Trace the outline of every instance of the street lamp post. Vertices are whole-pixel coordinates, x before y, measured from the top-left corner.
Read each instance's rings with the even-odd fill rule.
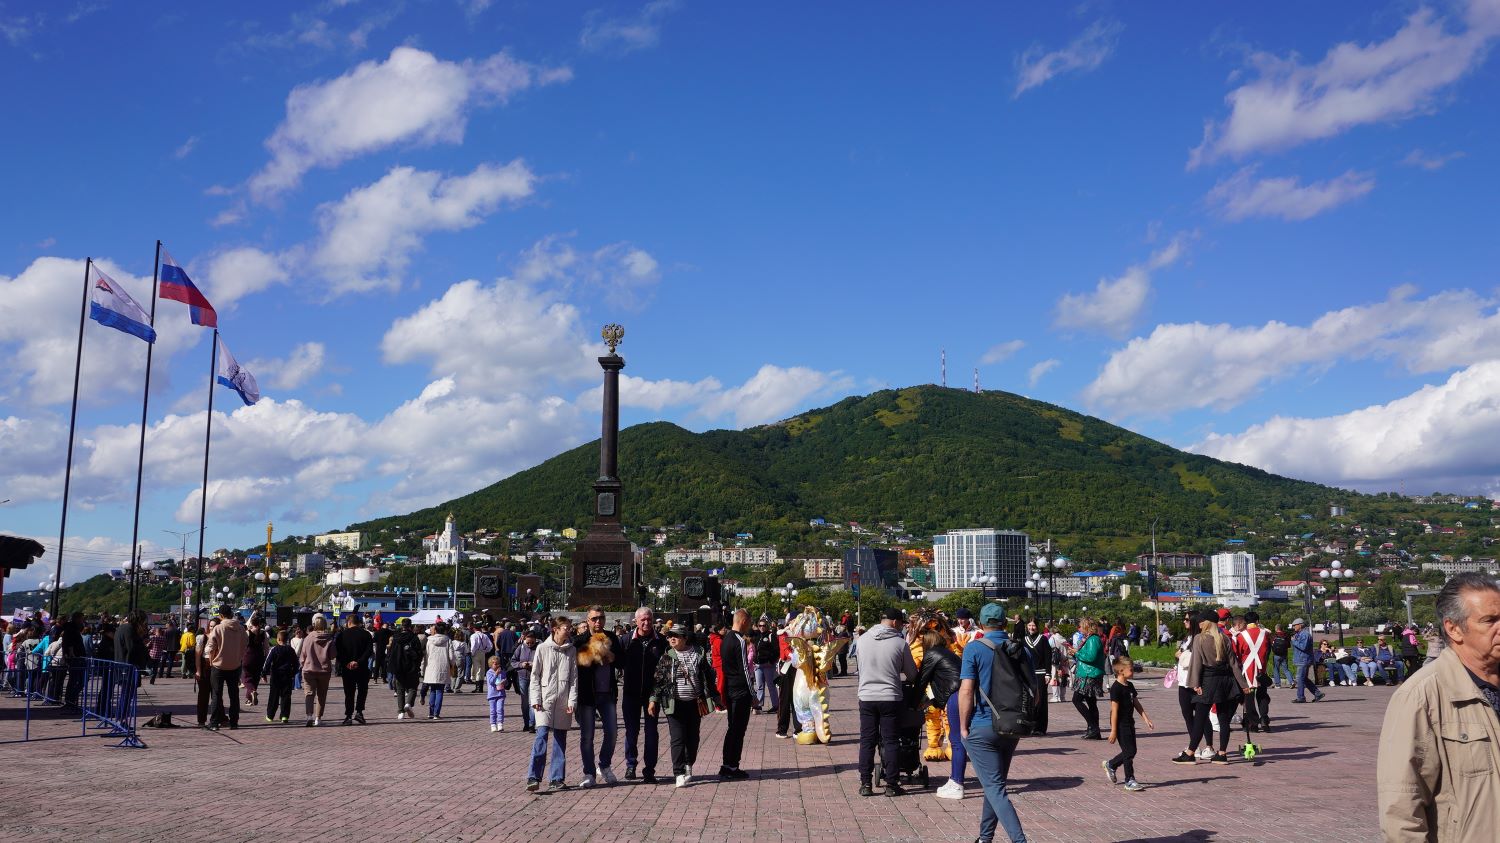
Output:
[[[50,593],[51,616],[54,621],[59,617],[60,611],[59,605],[60,601],[60,590],[65,587],[67,583],[58,581],[50,575],[47,580],[41,584],[43,589]]]
[[[1342,615],[1342,601],[1340,581],[1351,578],[1355,575],[1351,569],[1343,568],[1341,561],[1335,560],[1331,563],[1331,570],[1320,571],[1320,579],[1333,581],[1333,590],[1336,607],[1339,641],[1340,646],[1344,646],[1344,635]]]
[[[1055,610],[1055,577],[1058,572],[1067,567],[1071,563],[1064,557],[1059,557],[1055,559],[1049,559],[1045,554],[1034,562],[1038,571],[1035,576],[1039,578],[1041,572],[1045,571],[1048,578],[1048,619],[1049,625],[1053,622]]]
[[[1033,593],[1033,601],[1039,611],[1041,607],[1041,592],[1043,581],[1042,574],[1039,570],[1032,573],[1025,583],[1026,587]],[[1048,621],[1049,627],[1051,623],[1051,619],[1049,615]]]
[[[781,599],[783,603],[786,615],[790,616],[792,606],[798,594],[798,590],[794,586],[793,582],[787,582],[783,588],[779,590]]]
[[[995,586],[997,582],[997,578],[993,575],[975,574],[970,581],[970,585],[974,588],[981,590],[982,596],[982,600],[986,602],[990,599],[990,589]]]
[[[144,571],[149,572],[155,568],[155,562],[148,560],[140,560],[138,554],[136,559],[125,563],[126,569],[130,572],[131,578],[129,601],[129,610],[134,611],[138,606],[138,585],[140,572]]]

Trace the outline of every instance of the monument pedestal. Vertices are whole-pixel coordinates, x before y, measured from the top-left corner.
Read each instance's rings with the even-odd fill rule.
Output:
[[[573,556],[571,585],[568,604],[570,609],[580,609],[591,605],[634,606],[640,603],[641,566],[631,542],[626,538],[621,521],[623,485],[618,477],[619,375],[625,360],[613,352],[624,332],[617,325],[605,326],[603,335],[610,348],[610,355],[597,359],[604,372],[599,476],[593,484],[594,511],[592,524],[586,537],[579,541]]]

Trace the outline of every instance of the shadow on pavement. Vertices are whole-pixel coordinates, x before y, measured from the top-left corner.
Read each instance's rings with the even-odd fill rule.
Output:
[[[1075,788],[1083,784],[1084,779],[1080,776],[1057,776],[1039,778],[1010,782],[1014,787],[1007,790],[1012,793],[1022,793],[1059,790]]]
[[[1136,838],[1120,841],[1120,843],[1208,843],[1216,838],[1217,832],[1200,829],[1196,829],[1176,834],[1158,837],[1142,838]]]

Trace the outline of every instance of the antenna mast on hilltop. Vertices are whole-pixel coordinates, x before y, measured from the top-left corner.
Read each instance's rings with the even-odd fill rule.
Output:
[[[940,351],[940,385],[946,388],[946,351],[944,349]]]
[[[976,394],[980,392],[979,371],[976,367],[974,370],[974,383],[973,390]]]

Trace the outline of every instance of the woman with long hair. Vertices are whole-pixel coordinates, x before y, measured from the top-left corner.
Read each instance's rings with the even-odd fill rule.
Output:
[[[262,675],[262,668],[269,648],[264,616],[258,612],[251,615],[248,627],[241,682],[245,697],[246,706],[258,705],[259,700],[258,689]]]
[[[1035,735],[1046,736],[1048,725],[1048,686],[1054,670],[1054,660],[1049,636],[1040,627],[1037,620],[1034,616],[1026,624],[1023,642],[1026,652],[1030,655],[1036,679],[1039,704],[1037,713]]]
[[[1207,612],[1197,618],[1198,633],[1193,639],[1188,675],[1188,685],[1193,691],[1194,715],[1189,732],[1190,744],[1188,749],[1172,759],[1175,764],[1196,764],[1195,752],[1207,735],[1211,710],[1216,710],[1220,725],[1218,751],[1211,756],[1211,763],[1228,764],[1227,752],[1233,715],[1238,702],[1250,690],[1241,684],[1242,674],[1239,662],[1228,639],[1219,627],[1215,616]]]
[[[967,759],[960,733],[957,690],[960,684],[961,660],[950,648],[942,631],[930,629],[922,633],[923,660],[916,679],[918,700],[927,701],[931,707],[947,714],[949,727],[948,736],[951,763],[949,780],[935,794],[938,798],[963,799],[964,785]]]
[[[1077,680],[1072,697],[1073,704],[1085,720],[1086,727],[1082,740],[1102,740],[1097,700],[1103,695],[1103,678],[1105,666],[1105,656],[1104,645],[1099,634],[1099,627],[1096,621],[1086,618],[1080,620],[1079,628],[1084,640],[1076,652],[1074,672]]]

